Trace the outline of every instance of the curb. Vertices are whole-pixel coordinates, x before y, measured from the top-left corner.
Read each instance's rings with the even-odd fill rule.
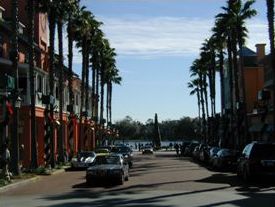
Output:
[[[0,187],[0,193],[2,193],[11,189],[13,189],[20,186],[33,182],[34,182],[40,179],[40,176],[35,176],[35,177],[22,180],[18,181],[15,181],[15,183],[12,183],[2,187]]]
[[[52,172],[51,173],[50,175],[38,175],[32,178],[29,178],[16,181],[15,182],[2,187],[0,187],[0,193],[2,193],[11,189],[17,188],[17,187],[25,185],[38,180],[42,178],[40,177],[49,176],[55,175],[65,172],[65,171],[64,167],[63,169],[59,169]]]

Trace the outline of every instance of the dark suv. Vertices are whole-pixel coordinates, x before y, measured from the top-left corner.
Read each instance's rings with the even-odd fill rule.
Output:
[[[246,182],[255,176],[264,176],[268,175],[275,176],[275,143],[268,143],[252,142],[245,147],[238,161],[238,165],[237,172],[238,176],[243,178]]]

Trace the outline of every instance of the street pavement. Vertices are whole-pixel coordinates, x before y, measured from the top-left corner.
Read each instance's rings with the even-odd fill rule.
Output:
[[[108,207],[112,206],[119,207],[136,207],[140,206],[151,207],[186,207],[198,206],[202,207],[219,206],[236,206],[275,207],[275,184],[267,181],[258,181],[252,184],[246,184],[238,180],[235,174],[226,172],[216,172],[208,169],[194,162],[190,158],[176,157],[174,152],[158,152],[153,155],[142,155],[137,152],[135,156],[134,165],[130,172],[130,179],[121,186],[112,185],[88,186],[85,182],[85,171],[69,171],[50,176],[45,176],[35,181],[9,189],[3,192],[0,191],[0,207],[46,207],[69,207],[73,206],[80,207],[96,206],[101,207]]]

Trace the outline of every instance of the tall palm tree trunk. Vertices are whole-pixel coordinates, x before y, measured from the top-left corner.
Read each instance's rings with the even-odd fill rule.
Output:
[[[104,124],[104,120],[103,122],[104,118],[103,116],[104,112],[104,84],[105,86],[104,81],[104,73],[102,70],[101,74],[100,89],[101,89],[100,94],[100,124]]]
[[[112,83],[110,83],[109,96],[109,121],[112,126],[112,92],[113,90]]]
[[[12,65],[13,75],[15,82],[15,87],[13,93],[14,96],[13,101],[13,105],[15,105],[16,100],[19,94],[18,93],[19,86],[18,83],[19,76],[18,71],[18,27],[19,23],[18,18],[18,1],[16,0],[12,0],[11,2],[12,14],[12,31],[14,31],[12,35],[11,48]],[[18,135],[19,113],[19,109],[15,107],[14,110],[13,121],[14,129],[12,130],[11,151],[11,171],[16,175],[20,174],[19,161],[19,139]]]
[[[271,66],[273,73],[273,81],[275,80],[275,56],[274,39],[274,0],[266,0],[267,8],[268,29],[269,35],[270,46],[271,56]],[[273,83],[273,128],[275,124],[275,88],[275,84]],[[275,130],[273,130],[273,136],[271,137],[275,137]]]
[[[83,125],[82,121],[83,117],[83,109],[85,98],[84,93],[85,95],[85,85],[86,69],[85,70],[86,61],[85,63],[86,57],[86,40],[87,39],[83,38],[82,43],[82,73],[81,90],[81,95],[80,112],[80,129],[79,134],[78,147],[78,151],[81,151],[83,144],[82,133]]]
[[[58,144],[59,162],[63,162],[64,164],[64,140],[63,131],[64,127],[63,116],[64,94],[64,83],[63,64],[63,33],[62,31],[63,27],[63,23],[61,18],[59,18],[58,23],[58,29],[59,55],[59,99],[59,119],[60,123]]]
[[[227,135],[228,140],[226,140],[226,145],[228,145],[232,136],[233,136],[233,125],[234,121],[233,116],[234,118],[233,110],[234,106],[233,105],[234,94],[233,87],[233,74],[232,57],[232,46],[231,37],[229,36],[227,41],[227,45],[228,61],[228,67],[229,79],[230,97],[230,125],[229,132],[228,137]]]
[[[206,122],[205,111],[204,96],[203,81],[202,75],[200,73],[199,77],[200,81],[199,79],[200,85],[200,96],[201,100],[202,116],[202,128],[201,133],[202,137],[201,137],[204,142],[206,142]]]
[[[109,80],[106,86],[107,87],[106,94],[106,116],[107,126],[109,126],[109,103],[110,99],[109,94],[110,90],[109,92],[110,88],[110,82]]]
[[[85,68],[86,72],[85,77],[85,112],[86,110],[85,117],[84,134],[84,148],[87,149],[88,145],[87,146],[88,138],[88,129],[87,122],[89,106],[89,54],[88,50],[89,46],[88,44],[85,49],[86,49],[85,62]]]
[[[49,57],[49,81],[50,91],[49,95],[53,97],[54,97],[54,49],[55,39],[56,19],[56,15],[53,9],[49,13],[49,27],[50,33],[49,38],[50,38]],[[55,150],[54,131],[54,126],[52,122],[50,124],[50,163],[52,168],[56,167],[55,166],[55,154],[54,150]],[[51,120],[53,120],[54,114],[54,105],[52,104],[50,104],[50,114]]]
[[[28,21],[29,19],[28,26],[28,35],[29,45],[28,49],[29,59],[29,76],[30,84],[31,108],[30,110],[31,114],[31,158],[31,168],[34,169],[38,167],[37,156],[37,148],[36,130],[36,125],[35,104],[35,91],[34,78],[35,80],[34,73],[34,12],[34,0],[28,0]]]
[[[221,96],[221,109],[222,115],[225,108],[225,101],[224,86],[225,85],[224,82],[224,67],[223,69],[224,61],[224,57],[223,50],[220,50],[219,53],[219,64],[220,80]]]
[[[69,104],[71,107],[70,115],[68,132],[69,134],[69,141],[68,141],[70,152],[69,158],[71,159],[73,157],[74,153],[74,140],[73,142],[74,136],[74,120],[73,122],[74,117],[74,113],[75,113],[73,109],[74,102],[73,83],[73,72],[72,68],[73,56],[73,46],[72,27],[72,18],[70,13],[69,12],[68,23],[67,31],[68,35],[68,76],[68,80],[69,98]]]
[[[240,63],[240,75],[241,81],[242,97],[243,95],[240,108],[240,117],[243,119],[239,121],[241,122],[243,121],[244,130],[243,128],[242,132],[242,136],[239,138],[241,138],[239,141],[239,145],[241,148],[244,147],[245,144],[249,142],[248,131],[248,126],[247,113],[246,94],[245,86],[246,86],[244,75],[243,55],[243,46],[242,42],[241,37],[238,37],[238,43],[240,51],[240,57],[239,55]]]

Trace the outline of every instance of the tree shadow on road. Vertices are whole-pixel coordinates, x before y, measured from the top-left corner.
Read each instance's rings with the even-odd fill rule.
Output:
[[[136,186],[130,186],[129,188],[115,189],[105,192],[92,192],[86,189],[78,189],[73,192],[44,198],[42,199],[51,200],[63,200],[65,201],[61,204],[46,205],[49,207],[66,207],[75,206],[82,207],[91,206],[112,207],[110,206],[117,207],[125,206],[130,207],[135,207],[135,206],[139,207],[143,206],[150,207],[161,207],[163,202],[172,199],[186,195],[196,194],[206,192],[217,191],[226,189],[229,187],[222,187],[193,191],[189,192],[169,193],[158,195],[150,195],[150,194],[145,197],[139,198],[129,196],[129,194],[133,194],[137,195],[145,191],[150,186],[144,185],[138,185]],[[83,201],[78,201],[74,201],[74,199],[83,199]],[[132,189],[136,187],[141,188],[140,190]],[[173,207],[173,205],[164,205],[167,207]],[[155,185],[160,185],[165,183],[159,183]],[[95,199],[93,200],[87,201],[87,199]],[[113,198],[106,197],[108,196],[112,196]],[[119,197],[113,197],[114,196],[121,196]]]
[[[223,184],[227,184],[232,187],[235,187],[235,190],[239,192],[259,192],[269,190],[275,190],[275,181],[271,179],[265,178],[259,178],[250,182],[245,182],[238,178],[236,174],[222,173],[217,173],[205,178],[195,181],[197,182],[212,183]]]

